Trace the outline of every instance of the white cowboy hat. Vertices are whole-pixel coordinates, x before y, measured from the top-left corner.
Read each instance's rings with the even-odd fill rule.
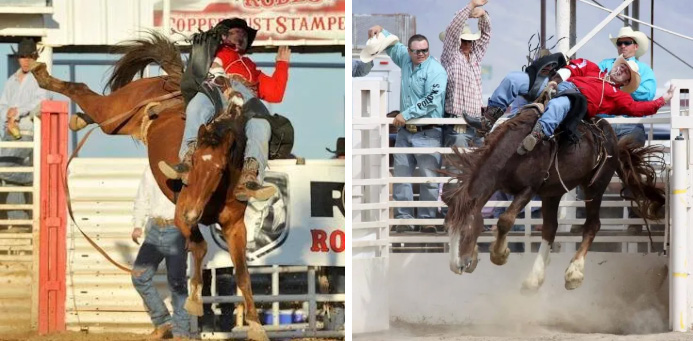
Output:
[[[471,31],[470,27],[466,24],[465,24],[460,35],[460,39],[462,40],[473,41],[478,40],[481,36],[481,32],[473,33]],[[444,41],[446,35],[446,31],[442,31],[439,35],[439,40]]]
[[[629,83],[621,87],[621,90],[627,93],[632,93],[640,86],[641,78],[639,72],[639,68],[636,62],[631,60],[626,61],[621,54],[616,60],[612,66],[612,70],[619,65],[622,64],[626,65],[630,70],[631,74],[631,78]]]
[[[382,32],[372,37],[367,41],[366,45],[360,54],[360,60],[365,63],[371,62],[375,57],[377,55],[385,50],[386,48],[399,42],[399,38],[394,35],[385,36]]]
[[[647,36],[643,33],[639,31],[634,31],[630,26],[624,26],[618,31],[618,36],[614,37],[613,38],[610,34],[609,37],[613,44],[617,47],[616,43],[619,38],[624,38],[626,37],[631,38],[637,43],[638,47],[635,53],[635,57],[638,58],[645,54],[649,47],[649,40]]]

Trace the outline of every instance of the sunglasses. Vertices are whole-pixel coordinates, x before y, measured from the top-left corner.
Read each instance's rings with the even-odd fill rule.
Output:
[[[428,48],[424,49],[422,49],[416,50],[410,49],[408,50],[416,55],[422,54],[426,54],[430,51],[429,50]]]
[[[626,46],[630,46],[630,45],[634,44],[634,41],[630,40],[628,41],[617,41],[616,44],[618,46],[622,46],[622,45]]]

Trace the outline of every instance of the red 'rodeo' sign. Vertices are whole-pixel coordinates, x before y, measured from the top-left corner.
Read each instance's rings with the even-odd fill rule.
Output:
[[[196,32],[200,29],[207,30],[223,19],[237,17],[245,19],[251,27],[260,30],[253,45],[269,45],[284,41],[290,41],[295,45],[343,45],[345,37],[345,0],[230,0],[225,1],[195,0],[171,0],[170,27],[175,30],[188,35]],[[154,18],[154,27],[162,27],[163,13],[163,3],[159,2],[155,5]]]

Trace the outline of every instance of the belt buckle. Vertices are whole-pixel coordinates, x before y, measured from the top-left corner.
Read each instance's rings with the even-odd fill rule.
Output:
[[[411,133],[417,133],[418,131],[417,126],[412,124],[408,124],[406,125],[405,126],[406,130],[410,132]]]
[[[467,129],[467,128],[466,124],[456,124],[455,126],[454,124],[453,130],[457,133],[466,133]]]

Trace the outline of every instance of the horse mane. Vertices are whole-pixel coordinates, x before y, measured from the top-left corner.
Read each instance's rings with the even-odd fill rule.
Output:
[[[154,30],[145,30],[146,36],[141,38],[125,41],[113,48],[112,53],[121,53],[124,55],[115,64],[112,74],[108,80],[106,87],[113,91],[121,88],[131,82],[135,76],[139,73],[141,77],[145,68],[152,63],[158,64],[167,73],[169,78],[175,82],[179,83],[184,69],[180,51],[176,45],[164,35]]]
[[[243,161],[243,156],[245,149],[246,139],[244,125],[246,119],[240,118],[235,118],[228,116],[220,116],[208,124],[207,126],[198,137],[198,148],[209,147],[214,149],[220,146],[227,134],[233,134],[234,140],[231,150],[230,164],[241,164]]]
[[[509,133],[515,131],[521,131],[521,137],[525,136],[537,120],[536,112],[532,109],[523,109],[513,118],[500,125],[486,136],[484,145],[474,150],[467,152],[460,151],[457,145],[453,147],[454,155],[445,155],[448,164],[460,171],[459,173],[443,172],[457,180],[458,184],[447,190],[442,194],[442,199],[450,208],[446,217],[449,226],[462,226],[470,212],[478,204],[479,196],[478,190],[493,185],[496,172],[489,172],[488,166],[493,170],[499,171],[505,167],[507,160],[516,153],[516,148],[519,144],[519,140],[513,149],[509,146],[499,146],[509,137]]]

